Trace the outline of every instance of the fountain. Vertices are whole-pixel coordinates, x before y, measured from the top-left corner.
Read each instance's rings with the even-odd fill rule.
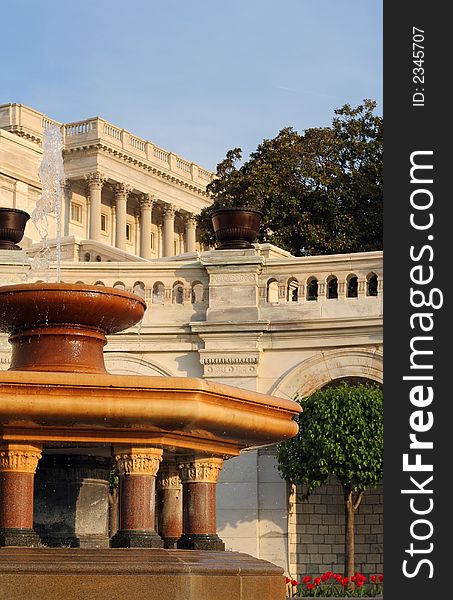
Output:
[[[13,350],[11,368],[0,373],[0,597],[21,600],[76,598],[147,600],[259,600],[282,600],[286,592],[281,568],[244,554],[224,551],[224,545],[216,533],[215,508],[216,482],[224,460],[238,455],[245,448],[270,444],[294,436],[298,429],[293,417],[301,410],[295,402],[199,379],[187,378],[113,375],[106,372],[102,353],[107,336],[132,326],[141,319],[147,306],[139,296],[118,289],[67,283],[27,283],[0,287],[0,330],[8,333]],[[33,527],[34,475],[44,449],[77,446],[79,454],[90,446],[111,450],[118,469],[120,484],[119,529],[111,539],[111,548],[45,548]],[[158,472],[161,479],[159,534],[155,529],[155,485]],[[176,503],[172,481],[182,483],[182,506]]]

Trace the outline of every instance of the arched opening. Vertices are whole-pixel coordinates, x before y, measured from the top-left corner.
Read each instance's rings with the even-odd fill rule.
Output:
[[[332,275],[327,278],[327,299],[338,299],[338,280],[336,276]]]
[[[182,283],[178,281],[174,283],[172,290],[172,303],[175,304],[183,304],[184,298],[184,287]]]
[[[91,256],[89,252],[86,252],[84,256],[84,261],[86,262],[90,262]]]
[[[367,275],[367,295],[370,296],[377,296],[378,294],[378,275],[372,272]]]
[[[318,297],[318,281],[316,277],[310,277],[307,281],[307,301],[317,301]]]
[[[138,281],[134,283],[133,289],[133,293],[144,299],[145,299],[145,285],[142,281]]]
[[[95,261],[97,262],[101,262],[102,260],[101,256],[99,255],[97,255]]]
[[[104,282],[100,281],[96,281],[94,285],[98,286],[102,286],[106,287],[105,286]]]
[[[165,288],[163,283],[159,281],[154,283],[152,293],[152,303],[155,304],[163,304],[164,302],[164,292]]]
[[[287,287],[287,302],[298,302],[299,287],[299,283],[297,279],[293,277],[288,280]]]
[[[124,290],[126,289],[126,287],[124,283],[120,281],[118,281],[114,283],[113,288],[116,288]]]
[[[272,303],[278,303],[278,283],[276,279],[270,279],[267,283],[267,302]]]
[[[194,281],[192,284],[191,289],[191,300],[192,304],[199,304],[203,302],[204,288],[203,284],[202,283],[198,281]]]
[[[347,278],[347,297],[350,298],[357,298],[358,296],[358,277],[354,274],[350,274]]]

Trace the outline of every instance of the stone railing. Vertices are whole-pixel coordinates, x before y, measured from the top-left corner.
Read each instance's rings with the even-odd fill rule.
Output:
[[[114,151],[120,151],[129,156],[139,158],[155,167],[169,172],[180,178],[194,182],[204,187],[212,180],[213,174],[197,165],[182,158],[155,145],[151,142],[140,138],[128,131],[118,127],[98,117],[81,121],[63,124],[48,118],[42,113],[20,104],[5,104],[0,106],[0,127],[27,138],[40,143],[45,129],[51,124],[57,124],[62,128],[65,140],[65,149],[72,150],[91,144],[103,144]]]

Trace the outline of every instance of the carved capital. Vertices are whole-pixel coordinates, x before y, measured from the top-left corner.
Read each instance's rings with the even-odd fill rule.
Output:
[[[120,475],[147,475],[156,476],[162,459],[162,449],[141,447],[121,447],[115,449],[115,458]]]
[[[34,474],[37,468],[38,462],[42,455],[40,445],[17,444],[11,443],[5,443],[0,445],[0,472],[11,472],[30,473]]]
[[[219,458],[198,458],[194,459],[182,460],[178,461],[178,469],[182,483],[216,483],[223,464],[223,459]]]
[[[102,189],[102,187],[106,179],[104,175],[99,172],[94,172],[85,176],[85,180],[86,180],[90,189],[91,190],[89,191],[98,189],[98,190]]]
[[[117,198],[127,197],[131,190],[131,186],[125,183],[117,183],[114,188],[115,196]]]
[[[194,215],[192,214],[188,214],[186,218],[186,227],[190,229],[195,229],[196,227],[196,219]]]
[[[144,193],[140,198],[140,207],[142,210],[147,209],[152,210],[154,203],[154,198],[155,198],[153,194]]]
[[[174,219],[176,211],[176,207],[173,205],[169,204],[164,207],[163,213],[165,221],[166,220]]]
[[[63,179],[61,182],[61,188],[66,197],[70,195],[72,191],[71,180],[69,179]]]
[[[177,466],[174,460],[170,462],[163,463],[160,468],[157,477],[157,486],[161,489],[171,489],[180,490],[182,487],[181,479],[180,479]]]

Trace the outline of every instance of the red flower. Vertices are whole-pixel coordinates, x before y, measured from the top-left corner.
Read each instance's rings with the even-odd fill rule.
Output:
[[[325,582],[330,578],[328,572],[324,573],[321,577],[322,581]]]
[[[337,582],[341,582],[343,578],[342,575],[338,574],[336,574],[335,573],[334,578]]]
[[[321,579],[318,577],[314,579],[314,583],[315,585],[319,585],[321,583]]]
[[[341,582],[342,585],[345,586],[349,583],[349,579],[348,577],[344,577]]]
[[[383,574],[379,574],[378,577],[380,582],[383,582],[384,580],[384,576]]]
[[[312,590],[315,586],[315,585],[311,583],[307,585],[307,589],[310,590]]]
[[[370,579],[372,583],[376,583],[377,579],[376,575],[372,575],[371,574]]]
[[[351,581],[355,582],[356,580],[356,576],[355,575],[351,577]]]
[[[364,583],[365,582],[361,579],[359,580],[357,580],[356,585],[357,588],[360,588]]]
[[[305,584],[311,582],[311,579],[313,579],[309,576],[304,576],[303,580],[303,584],[304,582]]]
[[[296,586],[300,584],[295,580],[291,580],[290,582],[292,586]]]
[[[285,577],[285,583],[288,584],[291,582],[291,579],[287,577]]]

